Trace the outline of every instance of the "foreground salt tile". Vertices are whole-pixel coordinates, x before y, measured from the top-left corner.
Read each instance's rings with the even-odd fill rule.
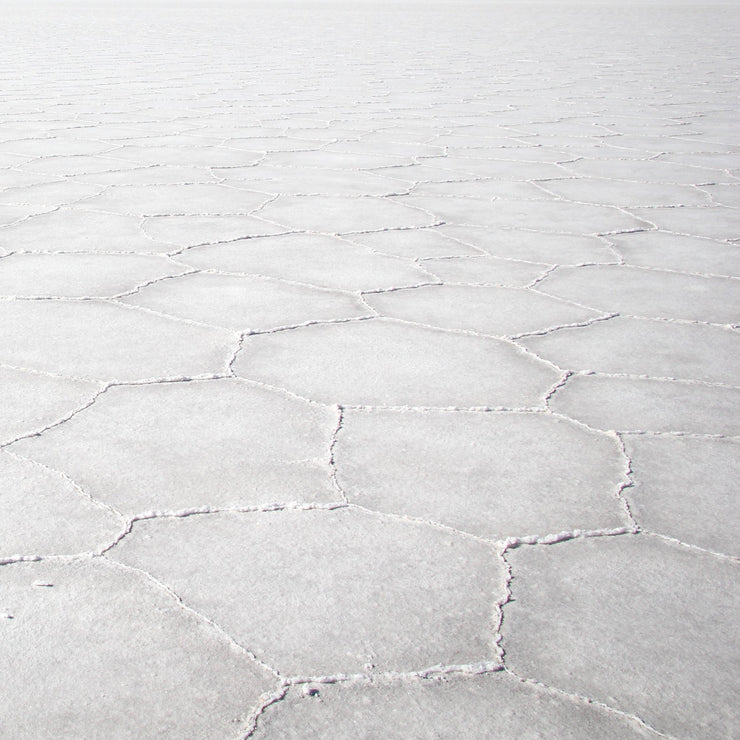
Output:
[[[62,254],[42,254],[29,253],[11,255],[0,261],[0,295],[8,296],[105,297],[133,289],[139,284],[181,272],[185,269],[161,256],[155,255],[72,253]]]
[[[340,324],[316,325],[279,333],[247,337],[235,363],[235,370],[238,375],[288,389],[316,401],[354,405],[483,406],[490,405],[527,406],[540,404],[546,389],[557,380],[558,374],[551,366],[518,352],[509,344],[493,338],[455,334],[383,319]]]
[[[587,305],[599,310],[612,311],[652,318],[668,318],[721,323],[737,322],[740,291],[736,282],[727,278],[690,275],[618,265],[593,265],[589,266],[559,268],[538,284],[538,291]]]
[[[237,330],[266,330],[313,321],[353,318],[369,315],[369,311],[355,295],[302,285],[289,284],[269,278],[198,273],[156,283],[122,300],[133,305],[156,310],[171,315]]]
[[[546,687],[521,681],[504,672],[475,676],[457,674],[440,678],[396,680],[383,683],[356,682],[329,684],[310,684],[308,691],[299,686],[292,688],[284,699],[270,706],[259,720],[254,739],[281,738],[285,740],[343,740],[354,737],[406,740],[410,738],[534,738],[539,737],[658,738],[658,734],[648,730],[632,719],[583,700],[566,696]]]
[[[203,246],[189,250],[178,257],[179,261],[197,268],[260,275],[307,283],[318,286],[352,291],[377,289],[416,284],[430,280],[430,274],[405,260],[381,254],[374,254],[371,250],[334,237],[310,234],[288,234],[279,236],[241,240],[225,244]]]
[[[545,272],[548,266],[542,263],[533,263],[516,260],[482,256],[473,256],[469,257],[441,258],[432,258],[423,261],[421,266],[445,282],[462,283],[473,285],[496,285],[510,287],[525,287]]]
[[[141,230],[152,239],[170,244],[167,249],[172,251],[174,247],[181,248],[218,242],[229,241],[255,236],[262,236],[283,233],[285,229],[251,216],[163,216],[146,218]]]
[[[649,206],[709,205],[711,201],[706,193],[687,185],[676,185],[665,183],[639,183],[597,178],[576,178],[574,179],[551,180],[540,183],[548,190],[571,201],[624,207]],[[651,221],[649,213],[642,212],[645,218]]]
[[[225,380],[112,387],[97,399],[93,405],[65,423],[41,435],[18,442],[11,449],[67,473],[96,498],[129,515],[163,510],[172,511],[204,507],[239,507],[260,505],[276,501],[328,501],[337,497],[330,480],[329,447],[337,416],[327,409],[237,380]]]
[[[559,234],[513,229],[486,229],[479,226],[444,226],[444,233],[466,244],[476,247],[492,256],[551,264],[571,264],[615,262],[616,256],[601,239],[593,236],[583,236]]]
[[[69,555],[93,550],[112,540],[122,527],[122,519],[106,508],[91,501],[68,479],[56,471],[49,470],[31,461],[18,459],[4,451],[0,451],[0,476],[3,482],[3,492],[0,498],[0,560],[14,556]]]
[[[740,390],[736,388],[711,387],[699,384],[648,379],[617,378],[592,375],[580,375],[569,379],[566,385],[555,393],[548,403],[551,409],[599,429],[628,431],[683,432],[704,434],[737,435],[740,431]]]
[[[312,675],[365,672],[372,666],[379,671],[413,671],[436,665],[495,662],[492,603],[503,593],[503,568],[493,549],[478,541],[449,534],[435,528],[350,509],[215,514],[141,522],[109,555],[119,561],[147,571],[173,589],[186,604],[214,621],[240,643],[277,670],[287,674]]]
[[[13,677],[3,688],[3,724],[17,738],[61,737],[75,738],[194,737],[217,740],[247,731],[247,715],[262,693],[274,687],[276,679],[203,619],[182,608],[173,596],[142,573],[129,571],[99,559],[65,562],[22,563],[4,566],[0,574],[3,597],[2,606],[13,618],[1,620],[0,663],[4,675]]]
[[[654,224],[660,229],[679,233],[718,239],[740,239],[740,215],[737,209],[716,205],[708,207],[662,208],[649,209],[645,208],[634,208],[630,209],[632,213]]]
[[[0,361],[34,370],[92,379],[130,381],[164,377],[178,377],[220,372],[235,343],[234,333],[224,330],[194,325],[106,301],[29,300],[2,301],[3,321],[0,325]]]
[[[247,215],[268,199],[265,194],[231,188],[218,184],[193,184],[145,185],[117,185],[109,188],[101,195],[87,199],[84,203],[78,204],[77,208],[84,210],[97,210],[116,213],[145,216],[168,215]]]
[[[740,276],[740,250],[737,245],[714,241],[709,239],[659,231],[647,231],[608,236],[609,240],[615,244],[617,250],[629,265],[696,273],[706,273],[729,276]]]
[[[484,537],[496,539],[569,530],[623,527],[627,520],[617,495],[626,467],[614,439],[585,429],[571,422],[540,413],[346,411],[334,451],[338,482],[351,502],[376,510],[433,520]]]
[[[32,433],[60,419],[86,403],[100,390],[101,386],[95,383],[56,377],[13,369],[0,367],[0,393],[3,403],[3,410],[0,419],[0,441],[6,442],[18,436]]]
[[[734,556],[739,556],[737,534],[740,524],[736,502],[737,481],[740,477],[740,460],[737,443],[731,440],[665,436],[625,435],[625,446],[631,460],[634,486],[625,491],[632,511],[638,523],[649,530],[673,537],[693,545]]]
[[[380,253],[411,258],[441,257],[463,255],[480,255],[481,251],[472,246],[466,245],[454,239],[449,238],[439,231],[432,229],[399,229],[357,234],[352,234],[350,238],[352,242],[366,246]]]
[[[287,228],[316,231],[330,234],[401,228],[431,226],[435,220],[430,214],[421,210],[407,207],[389,199],[364,197],[308,196],[280,196],[259,211],[259,216]]]
[[[512,335],[586,321],[600,316],[597,312],[530,291],[504,287],[441,285],[431,285],[421,287],[365,295],[366,302],[382,315],[453,330],[464,330],[499,336]]]
[[[536,354],[568,370],[591,370],[608,373],[618,373],[697,380],[740,385],[740,336],[736,331],[716,326],[616,317],[605,321],[595,322],[586,327],[564,328],[545,335],[524,338],[518,341]]]
[[[738,724],[736,670],[737,660],[736,619],[740,604],[735,587],[738,564],[645,535],[582,539],[550,546],[523,546],[507,554],[514,575],[510,585],[513,600],[504,607],[503,640],[507,665],[519,675],[592,699],[637,716],[658,731],[672,737],[730,738]]]
[[[42,252],[132,252],[155,253],[171,250],[171,246],[146,236],[140,228],[140,219],[134,216],[82,211],[63,208],[50,213],[38,215],[0,231],[0,245],[9,249]]]

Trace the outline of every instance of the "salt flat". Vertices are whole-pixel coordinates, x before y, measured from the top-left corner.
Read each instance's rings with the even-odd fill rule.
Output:
[[[740,471],[740,252],[737,6],[380,5],[203,3],[130,5],[17,2],[4,5],[0,41],[0,737],[7,740],[157,738],[236,740],[243,738],[738,738],[738,479]]]

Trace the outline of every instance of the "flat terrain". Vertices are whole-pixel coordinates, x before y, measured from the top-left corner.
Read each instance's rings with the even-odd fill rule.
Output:
[[[737,7],[384,6],[191,4],[110,6],[29,3],[4,6],[0,37],[0,736],[3,740],[469,738],[738,738],[738,482],[740,470],[740,123],[738,113]]]

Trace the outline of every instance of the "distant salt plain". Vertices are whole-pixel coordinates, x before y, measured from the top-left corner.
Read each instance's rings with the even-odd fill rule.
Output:
[[[203,3],[144,5],[9,3],[0,26],[0,652],[1,738],[522,738],[729,738],[737,735],[738,577],[740,162],[736,37],[740,12],[735,6],[376,5]]]

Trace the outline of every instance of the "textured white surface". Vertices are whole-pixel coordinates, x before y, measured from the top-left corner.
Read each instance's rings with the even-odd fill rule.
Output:
[[[194,3],[133,5],[19,2],[3,5],[0,38],[0,705],[2,740],[156,738],[603,738],[650,737],[728,739],[738,735],[737,693],[739,377],[740,155],[736,41],[740,12],[734,6],[388,5]]]

